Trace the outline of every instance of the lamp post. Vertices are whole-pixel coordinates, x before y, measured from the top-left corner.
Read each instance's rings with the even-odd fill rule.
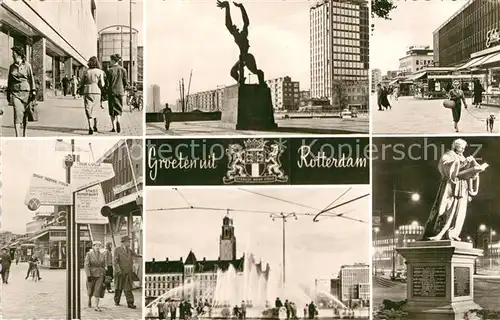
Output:
[[[378,260],[377,262],[378,248],[377,240],[378,236],[378,231],[379,233],[380,229],[379,227],[375,227],[373,230],[375,235],[374,243],[373,247],[374,247],[374,267],[375,275],[377,275],[377,268]]]
[[[132,49],[133,51],[132,42],[133,44],[132,37],[132,0],[129,0],[129,61],[130,59],[129,66],[129,82],[131,83],[133,82],[132,78],[133,72],[132,73],[133,59]]]
[[[285,274],[286,270],[285,264],[286,266],[286,223],[289,219],[287,218],[294,217],[296,221],[298,219],[295,213],[283,214],[285,213],[282,213],[278,214],[271,214],[270,216],[274,222],[277,218],[282,220],[282,260],[283,258],[282,267],[282,285],[283,289],[285,286],[286,278]]]
[[[411,200],[417,203],[420,199],[420,195],[418,193],[409,191],[397,190],[394,182],[393,191],[393,214],[392,218],[393,228],[393,236],[392,243],[393,241],[392,262],[392,271],[391,278],[395,277],[396,265],[396,197],[398,193],[404,194],[411,195]]]
[[[493,260],[492,262],[493,256],[493,238],[496,234],[496,231],[494,230],[490,227],[489,248],[489,255],[490,265],[490,269],[492,269],[493,265]]]

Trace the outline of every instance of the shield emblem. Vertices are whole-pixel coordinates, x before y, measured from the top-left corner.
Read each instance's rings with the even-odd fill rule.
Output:
[[[265,167],[265,151],[263,150],[247,150],[245,158],[245,168],[247,172],[248,175],[252,177],[259,177],[264,173]]]

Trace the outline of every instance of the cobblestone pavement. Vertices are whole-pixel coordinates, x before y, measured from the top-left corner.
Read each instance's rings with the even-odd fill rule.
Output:
[[[475,302],[485,309],[500,311],[500,304],[497,302],[500,301],[500,279],[496,278],[476,278],[474,281],[474,302]],[[399,283],[397,285],[390,287],[382,287],[375,284],[373,290],[374,306],[378,306],[381,305],[383,300],[386,299],[397,301],[406,300],[406,295],[407,285]]]
[[[306,119],[276,119],[278,129],[270,131],[255,131],[239,130],[224,128],[219,121],[174,122],[170,126],[170,130],[166,133],[163,123],[146,123],[146,135],[169,135],[173,136],[192,135],[240,135],[285,134],[298,134],[302,135],[313,134],[368,134],[369,130],[369,119],[367,118],[350,119],[328,118]]]
[[[422,134],[437,133],[455,133],[451,111],[442,106],[442,100],[426,100],[416,99],[412,97],[400,97],[398,101],[390,100],[393,110],[377,111],[378,107],[376,101],[376,95],[371,95],[372,123],[373,133],[378,134],[405,134],[418,133]],[[500,132],[500,108],[494,107],[486,107],[476,108],[471,105],[471,99],[467,99],[468,109],[462,109],[462,115],[459,124],[460,133],[478,133],[487,134],[485,120],[490,114],[494,114],[497,119],[495,124],[494,133]]]
[[[28,265],[24,263],[17,265],[11,265],[9,284],[3,284],[1,292],[2,300],[2,315],[4,319],[66,319],[66,275],[65,270],[56,270],[40,269],[42,280],[37,282],[30,279],[25,280]],[[142,319],[141,305],[143,304],[141,290],[134,290],[135,302],[137,309],[131,309],[127,308],[124,295],[122,297],[122,306],[115,306],[113,300],[113,294],[106,293],[100,304],[103,312],[97,312],[92,308],[88,308],[87,303],[87,295],[85,286],[82,282],[81,291],[81,313],[82,319]],[[86,279],[82,269],[81,279]]]
[[[88,135],[88,126],[84,111],[83,99],[79,98],[56,96],[58,97],[50,97],[46,100],[39,103],[39,121],[28,124],[28,137],[61,136]],[[122,133],[110,133],[111,128],[111,124],[107,108],[107,102],[104,102],[104,109],[99,108],[94,110],[94,114],[98,119],[98,125],[99,133],[94,133],[94,136],[139,136],[143,135],[143,112],[136,111],[130,112],[129,107],[125,106],[121,121]],[[0,103],[4,111],[4,115],[0,117],[2,125],[2,135],[6,137],[11,137],[15,136],[13,125],[13,110],[11,106],[7,106],[7,100],[2,96]]]

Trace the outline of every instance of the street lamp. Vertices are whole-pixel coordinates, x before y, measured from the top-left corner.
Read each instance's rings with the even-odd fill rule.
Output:
[[[378,252],[378,247],[377,240],[379,231],[380,233],[380,228],[378,227],[374,227],[373,232],[374,230],[375,236],[374,243],[373,248],[374,246],[374,257],[375,259],[374,263],[375,275],[377,275],[377,270],[378,258],[377,260]]]
[[[394,182],[393,193],[393,214],[392,218],[393,228],[393,242],[392,263],[392,274],[390,278],[395,277],[396,265],[396,195],[399,193],[404,194],[411,195],[411,200],[415,202],[419,201],[420,200],[420,196],[418,193],[409,191],[398,190],[395,188],[395,184]]]
[[[490,228],[490,237],[489,241],[490,243],[489,247],[490,269],[492,269],[492,264],[493,246],[493,238],[496,234],[496,231]]]
[[[285,274],[286,269],[285,268],[285,259],[286,249],[285,245],[286,241],[286,229],[285,225],[288,220],[287,219],[291,217],[294,217],[296,221],[298,219],[296,214],[295,213],[283,214],[285,213],[275,214],[274,213],[270,215],[270,216],[274,222],[277,218],[282,220],[282,244],[283,248],[282,257],[283,260],[282,265],[282,284],[283,288],[285,287],[285,283],[286,279]]]

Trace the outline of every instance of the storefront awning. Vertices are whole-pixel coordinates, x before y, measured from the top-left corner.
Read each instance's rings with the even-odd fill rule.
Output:
[[[496,54],[489,56],[490,57],[482,62],[481,61],[481,65],[491,65],[496,63],[497,65],[500,61],[500,52],[497,52]]]
[[[491,59],[493,59],[499,55],[500,53],[496,52],[491,54],[471,59],[471,60],[464,65],[458,68],[457,69],[457,70],[461,70],[477,68],[487,63],[489,64]]]
[[[467,79],[480,78],[480,75],[472,75],[462,74],[460,75],[429,75],[428,79]]]
[[[36,235],[29,239],[29,241],[36,240],[46,235],[48,235],[49,231],[50,230],[46,230],[42,232],[37,235]]]
[[[116,212],[120,214],[122,213],[128,215],[129,213],[133,213],[134,215],[142,215],[141,209],[138,205],[136,201],[138,197],[140,194],[136,192],[131,194],[130,194],[120,198],[107,204],[108,207],[112,209],[113,212]],[[135,214],[135,212],[138,212],[138,214]]]
[[[428,73],[426,72],[421,72],[410,76],[407,80],[412,81],[417,80],[423,77]]]

